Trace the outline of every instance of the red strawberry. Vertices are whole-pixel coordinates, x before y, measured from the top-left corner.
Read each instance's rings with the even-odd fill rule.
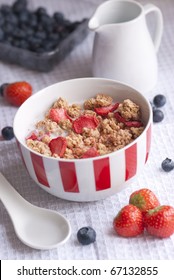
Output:
[[[37,134],[34,132],[33,132],[25,139],[27,140],[31,139],[32,140],[37,140],[38,138]]]
[[[114,115],[117,120],[118,121],[124,123],[126,126],[131,127],[142,127],[143,125],[143,123],[139,121],[126,121],[126,119],[122,117],[120,113],[119,112],[115,112],[115,113]]]
[[[30,84],[24,81],[20,81],[22,82],[17,82],[9,84],[4,88],[4,90],[3,94],[5,99],[11,104],[15,106],[19,106],[27,99],[31,96],[32,92],[32,88]]]
[[[97,148],[92,147],[90,148],[83,154],[81,158],[89,158],[99,156],[99,154],[97,150],[95,149]]]
[[[126,121],[126,119],[122,117],[120,113],[119,112],[115,112],[114,115],[118,122],[122,122],[125,123]]]
[[[118,108],[119,104],[120,103],[116,103],[114,104],[109,105],[111,106],[101,107],[95,108],[95,112],[99,115],[103,116],[107,116],[109,112],[113,112],[114,111]]]
[[[124,124],[129,127],[142,127],[143,125],[143,123],[139,121],[125,121]]]
[[[115,218],[113,222],[113,224],[114,228],[118,235],[125,237],[131,237],[136,236],[142,233],[143,233],[144,228],[143,221],[143,217],[141,212],[136,206],[132,205],[126,205],[126,206],[122,208]]]
[[[162,205],[148,211],[144,217],[145,225],[147,232],[152,235],[155,236],[163,238],[171,236],[174,232],[174,208],[171,206],[166,205]]]
[[[58,123],[62,120],[70,119],[67,114],[66,110],[63,108],[52,108],[49,112],[49,116],[48,116],[51,120],[56,122]]]
[[[64,154],[67,146],[66,138],[62,137],[58,137],[53,139],[49,142],[49,147],[52,153],[52,154],[56,154],[61,157],[63,157]]]
[[[144,188],[139,190],[138,190],[132,193],[129,200],[129,204],[135,205],[135,206],[139,208],[142,213],[147,212],[147,211],[156,207],[160,205],[160,203],[156,196],[150,189]]]
[[[73,128],[75,132],[79,134],[83,132],[83,128],[89,128],[94,129],[98,126],[99,122],[97,118],[94,116],[86,115],[82,115],[84,116],[81,116],[75,120],[73,122]]]

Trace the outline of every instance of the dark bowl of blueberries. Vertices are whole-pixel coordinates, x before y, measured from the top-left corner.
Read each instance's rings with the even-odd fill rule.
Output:
[[[35,1],[17,0],[10,4],[1,4],[0,9],[0,60],[10,63],[19,65],[32,70],[47,72],[52,70],[60,61],[64,59],[66,55],[70,53],[76,45],[81,43],[85,39],[88,34],[88,17],[83,17],[77,20],[71,16],[70,10],[68,15],[65,9],[62,9],[68,1],[56,1],[52,0],[48,1]],[[79,1],[69,1],[69,5],[72,5],[72,15],[74,15],[73,8],[76,12]],[[78,12],[82,17],[83,13]],[[73,6],[75,3],[77,7]],[[64,6],[63,6],[62,2],[64,2]]]

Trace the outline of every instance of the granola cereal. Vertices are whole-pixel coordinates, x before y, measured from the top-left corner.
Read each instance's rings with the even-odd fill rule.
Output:
[[[113,99],[111,96],[101,93],[87,100],[82,104],[70,104],[63,98],[58,98],[48,110],[45,114],[45,118],[35,124],[35,130],[30,133],[26,138],[26,143],[28,147],[36,152],[49,157],[69,159],[79,159],[103,155],[113,152],[126,146],[139,136],[140,136],[144,129],[144,126],[141,120],[141,111],[140,106],[136,104],[130,99],[126,99],[119,103],[114,103]]]

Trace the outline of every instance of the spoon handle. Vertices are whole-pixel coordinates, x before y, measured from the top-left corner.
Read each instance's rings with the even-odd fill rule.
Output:
[[[28,202],[22,198],[22,197],[12,186],[0,172],[0,199],[4,205],[8,212],[11,217],[14,216],[16,216],[16,214],[20,215],[20,213],[22,214],[24,210],[24,209],[22,206]],[[22,210],[22,213],[21,212]]]

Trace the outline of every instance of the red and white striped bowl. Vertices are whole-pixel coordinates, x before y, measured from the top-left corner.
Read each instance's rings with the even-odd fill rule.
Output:
[[[37,184],[46,191],[58,197],[69,200],[76,201],[92,201],[105,198],[122,190],[136,175],[140,173],[148,159],[151,142],[152,112],[150,104],[143,95],[128,86],[112,80],[97,78],[81,78],[61,82],[48,87],[35,94],[26,101],[18,110],[14,120],[14,131],[21,154],[25,165],[30,175]],[[145,129],[139,137],[127,146],[115,152],[103,156],[92,158],[71,160],[50,158],[36,153],[29,149],[25,143],[25,139],[28,134],[33,128],[35,123],[43,118],[44,114],[57,98],[61,97],[65,98],[70,103],[78,103],[96,95],[98,93],[105,93],[110,95],[118,102],[128,98],[140,105],[142,113],[142,119],[145,125]]]

